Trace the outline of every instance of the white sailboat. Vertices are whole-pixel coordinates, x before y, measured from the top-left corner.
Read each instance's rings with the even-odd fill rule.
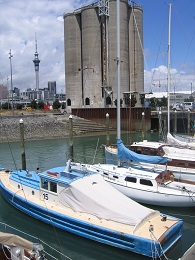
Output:
[[[181,178],[189,180],[195,181],[195,155],[193,149],[186,149],[175,147],[170,147],[170,144],[166,142],[166,143],[155,142],[144,140],[145,141],[137,142],[133,143],[130,147],[130,149],[136,152],[143,153],[144,155],[148,154],[149,155],[155,155],[162,156],[168,158],[168,162],[167,160],[166,165],[167,166],[161,165],[154,160],[151,166],[146,163],[144,165],[145,168],[154,168],[158,170],[171,170],[174,174],[176,178]],[[170,42],[171,20],[171,3],[169,6],[169,17],[168,50],[168,121],[168,129],[167,140],[174,139],[170,133],[170,95],[169,97],[170,89]],[[117,147],[110,146],[106,146],[105,151],[106,163],[112,163],[117,164],[117,154],[118,152]],[[127,158],[123,158],[123,165],[128,165],[133,163],[130,155],[130,159]],[[142,162],[141,168],[143,167],[143,163],[140,157],[140,162]],[[148,163],[151,163],[149,160]]]
[[[191,136],[185,136],[176,134],[172,135],[169,132],[167,135],[167,143],[173,146],[181,148],[195,150],[195,139],[193,135],[193,137]]]

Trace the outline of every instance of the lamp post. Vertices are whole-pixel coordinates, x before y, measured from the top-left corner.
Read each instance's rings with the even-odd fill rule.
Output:
[[[12,110],[14,110],[13,103],[13,87],[12,74],[12,63],[11,58],[14,56],[11,54],[11,50],[10,48],[9,56],[10,62],[10,66],[11,80],[11,91],[12,105]]]

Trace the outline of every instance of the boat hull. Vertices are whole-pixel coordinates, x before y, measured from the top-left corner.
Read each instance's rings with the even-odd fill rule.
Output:
[[[148,239],[144,239],[133,235],[126,234],[92,224],[88,222],[78,219],[63,215],[63,214],[53,211],[31,202],[26,199],[19,196],[11,191],[5,187],[0,180],[0,189],[3,196],[11,205],[30,216],[63,230],[80,236],[89,239],[112,246],[150,257],[159,257],[168,250],[178,241],[182,234],[182,228],[184,222],[180,221],[166,232],[166,233],[160,244],[159,242],[152,240]]]
[[[121,165],[123,165],[125,167],[130,167],[128,166],[134,167],[135,165],[135,167],[139,166],[144,169],[148,169],[149,170],[150,168],[155,171],[160,171],[165,170],[165,167],[173,173],[176,178],[181,179],[183,178],[190,181],[195,181],[195,167],[191,168],[187,168],[188,164],[186,161],[186,164],[182,163],[182,165],[178,166],[176,165],[179,165],[171,162],[173,161],[169,161],[167,166],[159,164],[158,165],[149,163],[150,164],[144,163],[135,163],[130,161],[126,159],[121,159]],[[108,164],[112,164],[117,165],[117,157],[116,153],[113,152],[106,148],[105,149],[105,153],[106,163]],[[193,165],[195,166],[195,164],[193,161]]]
[[[186,194],[186,196],[170,194],[157,191],[143,190],[136,188],[128,187],[121,184],[117,184],[108,180],[105,177],[105,180],[115,188],[125,195],[134,200],[140,203],[142,203],[152,205],[160,206],[181,207],[194,207],[195,205],[195,196],[192,197]]]

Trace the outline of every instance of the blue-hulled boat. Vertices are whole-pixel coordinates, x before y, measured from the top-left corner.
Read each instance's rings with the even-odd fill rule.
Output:
[[[22,170],[8,171],[2,168],[0,172],[0,190],[4,198],[13,206],[30,216],[61,229],[92,240],[154,258],[162,255],[176,243],[182,234],[182,229],[183,221],[174,217],[164,215],[159,212],[143,206],[135,202],[118,191],[104,181],[101,175],[91,170],[93,166],[73,163],[69,160],[66,166],[54,168],[43,172]]]

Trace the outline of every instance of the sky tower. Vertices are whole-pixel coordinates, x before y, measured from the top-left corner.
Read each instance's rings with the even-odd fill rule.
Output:
[[[36,33],[35,35],[35,53],[34,55],[35,57],[33,61],[35,69],[36,85],[36,91],[40,90],[39,89],[39,65],[40,61],[38,56],[37,47],[37,42]]]

